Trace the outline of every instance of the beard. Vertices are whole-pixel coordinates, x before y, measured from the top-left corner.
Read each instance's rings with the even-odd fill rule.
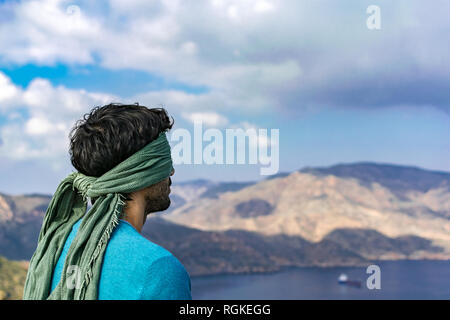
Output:
[[[146,216],[154,212],[158,212],[166,210],[170,207],[171,201],[169,197],[170,191],[170,187],[172,183],[170,176],[167,182],[159,185],[156,190],[158,195],[157,197],[154,196],[154,192],[150,191],[145,197],[146,204],[145,211],[145,216]]]
[[[156,185],[152,186],[145,195],[145,207],[144,222],[149,214],[154,212],[158,212],[163,211],[169,208],[171,204],[171,201],[169,197],[170,191],[171,193],[170,187],[172,183],[170,176],[167,180],[162,181]]]
[[[169,208],[171,203],[171,201],[168,194],[167,195],[156,198],[154,198],[146,197],[146,200],[145,215],[148,215],[154,212],[158,212],[163,211]]]

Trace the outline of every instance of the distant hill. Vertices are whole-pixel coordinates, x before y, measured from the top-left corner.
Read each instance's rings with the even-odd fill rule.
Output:
[[[355,164],[344,164],[323,168],[306,168],[290,174],[284,174],[245,186],[236,190],[225,190],[216,194],[214,198],[203,196],[207,191],[197,196],[193,202],[186,199],[186,203],[163,217],[176,223],[207,231],[245,230],[268,235],[282,235],[297,236],[314,243],[322,241],[335,230],[350,229],[371,230],[387,238],[417,237],[431,242],[433,247],[442,249],[438,255],[436,251],[420,248],[410,254],[417,258],[439,258],[446,259],[450,257],[450,173],[439,172],[404,166],[370,163],[357,163]],[[420,243],[412,241],[410,245]]]
[[[450,193],[448,187],[449,174],[408,167],[367,163],[359,163],[320,168],[307,168],[289,174],[285,173],[258,182],[236,183],[222,183],[205,180],[197,180],[172,184],[172,205],[170,210],[151,216],[144,228],[144,235],[172,251],[186,266],[193,275],[220,273],[271,271],[286,266],[319,265],[323,266],[359,264],[378,259],[446,259],[450,258]],[[18,196],[0,194],[0,255],[15,260],[28,260],[34,252],[44,213],[50,200],[50,195],[35,194]]]
[[[7,258],[16,260],[29,259],[35,250],[40,229],[44,215],[51,198],[49,195],[31,195],[9,196],[4,194],[0,194],[0,255],[6,256]]]
[[[334,231],[319,242],[314,243],[297,236],[278,235],[268,236],[257,233],[240,230],[216,231],[203,231],[171,223],[156,216],[149,219],[143,230],[143,235],[147,238],[169,250],[182,261],[191,276],[227,273],[247,273],[277,271],[284,267],[319,266],[344,266],[367,265],[369,261],[381,258],[390,259],[415,259],[414,253],[420,250],[438,255],[442,252],[442,248],[432,245],[431,241],[419,237],[411,236],[395,238],[389,238],[375,231],[358,229],[339,229]]]
[[[300,266],[347,266],[366,265],[375,260],[416,259],[450,259],[450,205],[449,174],[408,167],[369,163],[341,164],[325,168],[307,168],[291,173],[283,173],[258,182],[223,183],[201,180],[173,184],[171,197],[172,203],[170,210],[150,216],[143,230],[143,236],[171,251],[185,265],[191,276],[227,273],[247,273],[277,271],[285,267]],[[11,260],[28,260],[34,252],[43,217],[51,197],[47,195],[35,194],[15,196],[0,194],[0,255],[10,259],[0,258],[0,299],[13,299],[21,297],[26,273],[26,263]]]
[[[399,197],[403,197],[406,192],[411,191],[416,191],[424,193],[432,189],[445,188],[450,189],[450,173],[446,172],[426,170],[416,167],[405,166],[386,164],[381,164],[366,162],[334,165],[330,167],[304,168],[299,172],[323,176],[331,175],[342,178],[352,178],[356,179],[362,184],[369,187],[375,182],[388,189]]]
[[[306,241],[300,237],[278,236],[266,236],[253,232],[234,230],[223,232],[203,231],[174,224],[158,217],[149,218],[143,230],[143,236],[171,251],[185,266],[191,276],[230,273],[247,273],[276,271],[288,266],[320,266],[343,265],[359,265],[365,263],[367,259],[333,241],[326,241],[316,244]]]
[[[0,300],[18,300],[22,299],[23,293],[23,287],[25,282],[28,265],[28,262],[16,261],[11,261],[4,258],[0,256]]]

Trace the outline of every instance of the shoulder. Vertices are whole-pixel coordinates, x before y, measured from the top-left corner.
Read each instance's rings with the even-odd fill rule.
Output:
[[[119,224],[113,233],[108,245],[107,251],[112,251],[116,255],[123,256],[123,258],[127,257],[133,259],[130,261],[139,261],[144,264],[149,265],[156,260],[163,257],[172,255],[168,250],[142,236],[132,225],[125,221],[120,220]]]
[[[184,267],[176,257],[171,254],[166,256],[163,256],[153,261],[149,267],[148,267],[140,298],[146,300],[150,299],[169,300],[186,300],[191,299],[191,283],[189,275]]]
[[[189,276],[183,264],[169,251],[163,247],[149,240],[143,236],[127,222],[121,220],[116,234],[112,237],[110,245],[112,250],[116,256],[124,256],[121,261],[127,261],[127,264],[131,265],[135,262],[133,268],[135,273],[142,275],[145,274],[145,278],[152,277],[152,280],[163,277],[166,282],[174,282],[189,279]]]
[[[102,269],[100,284],[100,297],[107,299],[115,298],[126,299],[189,299],[190,293],[190,278],[183,265],[172,253],[142,236],[132,225],[122,219],[112,234],[105,252]]]

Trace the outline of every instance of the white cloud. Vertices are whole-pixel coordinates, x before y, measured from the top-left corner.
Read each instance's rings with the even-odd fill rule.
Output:
[[[54,86],[46,79],[36,78],[24,89],[14,86],[6,75],[0,72],[3,87],[15,87],[15,98],[6,111],[9,121],[0,127],[0,137],[2,141],[0,148],[0,157],[16,160],[26,160],[30,159],[51,161],[52,166],[56,171],[67,158],[69,143],[68,135],[75,122],[95,106],[125,100],[120,97],[105,93],[98,93],[81,90],[70,89],[63,86]],[[223,127],[229,124],[228,118],[221,113],[208,111],[208,109],[224,100],[224,96],[217,93],[209,93],[202,95],[189,94],[182,91],[167,90],[165,91],[153,91],[133,97],[130,101],[139,101],[141,105],[145,105],[149,107],[165,106],[174,117],[180,116],[190,122],[201,120],[206,127]],[[19,109],[26,110],[26,114],[20,113]],[[226,109],[228,105],[224,104],[222,108]],[[203,109],[198,107],[203,105]]]
[[[230,19],[235,22],[243,18],[251,18],[253,13],[263,13],[273,11],[275,7],[272,1],[248,0],[244,1],[240,0],[212,0],[211,2],[212,6],[221,11],[225,11]]]
[[[19,88],[14,85],[7,76],[0,72],[0,111],[12,102],[18,96],[19,92]]]
[[[103,105],[112,101],[118,101],[115,96],[102,93],[91,93],[84,90],[72,90],[62,86],[54,87],[47,79],[34,79],[24,90],[14,86],[14,99],[10,101],[7,111],[9,121],[0,127],[0,135],[2,142],[0,149],[0,157],[16,160],[37,159],[55,159],[66,156],[68,152],[68,135],[71,128],[78,119],[96,105]],[[13,86],[9,78],[0,71],[0,82],[7,83],[7,87]],[[14,111],[20,108],[27,110],[27,116],[23,116],[20,112]]]
[[[93,63],[93,52],[96,48],[95,39],[101,37],[101,27],[97,19],[86,16],[84,11],[75,12],[67,10],[69,1],[47,0],[45,1],[27,1],[21,2],[15,6],[14,17],[7,23],[1,23],[0,34],[0,41],[2,45],[0,53],[4,60],[19,63],[35,62],[45,64],[52,64],[59,61],[63,61],[71,63]]]
[[[258,1],[254,6],[254,11],[260,13],[270,12],[271,11],[275,9],[274,5],[271,3],[267,1]]]
[[[51,83],[46,79],[36,78],[29,85],[23,93],[23,99],[25,104],[35,108],[31,109],[32,113],[45,111],[49,114],[54,114],[59,116],[68,117],[73,116],[78,114],[86,108],[86,106],[95,101],[106,101],[114,98],[112,95],[91,93],[84,90],[78,90],[68,89],[62,86],[53,87]]]
[[[196,53],[197,53],[198,49],[197,45],[193,42],[192,41],[188,41],[188,42],[183,43],[181,47],[181,50],[187,54],[192,55]]]
[[[239,12],[239,8],[235,5],[231,5],[227,8],[227,12],[230,18],[235,19],[236,19],[240,17]]]
[[[45,117],[41,116],[33,117],[26,121],[25,126],[25,133],[30,136],[47,136],[54,133],[59,133],[65,136],[69,128],[67,124],[63,122],[56,123],[52,123]]]
[[[445,2],[439,3],[444,9],[434,12],[433,6],[425,6],[413,1],[406,6],[401,1],[388,5],[392,17],[397,17],[390,30],[382,33],[369,33],[365,27],[365,11],[357,6],[343,6],[331,1],[305,2],[294,0],[248,0],[148,1],[144,0],[76,1],[77,7],[69,0],[33,0],[0,5],[0,16],[8,16],[0,22],[0,61],[13,64],[36,63],[43,65],[65,64],[80,65],[93,63],[105,68],[114,69],[128,68],[153,72],[167,79],[210,87],[210,92],[198,95],[175,90],[144,92],[128,98],[149,105],[161,103],[178,112],[215,112],[222,114],[239,111],[244,116],[251,116],[261,113],[270,114],[281,108],[293,110],[310,107],[309,103],[350,100],[360,96],[363,103],[367,98],[364,89],[376,88],[387,89],[379,83],[386,79],[399,84],[399,92],[406,92],[410,74],[404,70],[417,70],[425,75],[441,75],[445,78],[449,74],[446,62],[447,42],[440,40],[448,27]],[[102,97],[91,93],[52,86],[45,79],[35,79],[24,92],[0,74],[0,110],[5,109],[15,101],[22,98],[24,105],[36,107],[31,116],[41,116],[40,112],[52,110],[64,119],[72,118],[92,101],[101,101]],[[433,12],[435,16],[433,26],[418,21]],[[372,97],[393,97],[375,92]],[[362,90],[352,92],[359,84]]]
[[[231,126],[229,127],[233,129],[237,129],[241,128],[245,131],[249,129],[253,129],[255,130],[257,135],[258,135],[258,139],[255,141],[251,139],[249,139],[249,147],[253,149],[264,148],[268,148],[278,146],[278,142],[276,140],[272,141],[271,140],[271,129],[277,129],[275,128],[263,128],[253,123],[251,123],[247,121],[244,121],[237,124]],[[266,134],[265,136],[259,134],[259,130],[263,130]]]
[[[277,61],[248,59],[247,54],[261,45],[254,42],[260,35],[269,36],[265,41],[272,42],[273,38],[266,27],[261,28],[265,23],[260,11],[270,12],[273,5],[268,1],[255,0],[241,1],[201,1],[189,3],[182,1],[127,1],[125,6],[123,1],[98,2],[101,9],[94,10],[91,1],[79,1],[75,7],[69,0],[44,0],[19,3],[15,6],[13,18],[0,27],[0,56],[3,60],[14,63],[34,62],[49,65],[59,62],[73,64],[94,63],[94,55],[101,66],[113,69],[130,68],[155,72],[165,77],[195,85],[205,85],[211,88],[211,101],[216,101],[216,97],[229,102],[212,105],[208,108],[245,108],[250,112],[271,110],[276,102],[275,91],[287,82],[298,78],[299,63],[292,59],[284,59]],[[226,12],[236,13],[246,24],[237,27]],[[192,19],[192,15],[201,16],[206,19]]]
[[[25,127],[25,132],[29,135],[42,135],[50,133],[50,131],[54,128],[52,124],[45,118],[41,117],[33,117],[26,122]]]
[[[214,112],[196,112],[192,113],[182,113],[182,117],[189,121],[193,123],[198,122],[202,122],[203,125],[211,127],[221,127],[225,126],[228,122],[228,119],[222,115],[219,114]]]

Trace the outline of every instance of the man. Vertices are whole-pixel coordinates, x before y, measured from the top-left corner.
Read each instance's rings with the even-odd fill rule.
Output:
[[[182,264],[168,251],[143,237],[140,233],[149,213],[166,210],[170,205],[169,197],[171,177],[174,173],[169,145],[165,133],[173,124],[163,108],[150,109],[137,105],[111,104],[95,108],[76,123],[70,134],[70,152],[72,165],[79,171],[72,173],[60,183],[48,207],[40,234],[37,248],[31,260],[24,291],[24,299],[131,299],[135,300],[156,299],[191,299],[191,285],[189,276]],[[93,206],[86,212],[88,197]]]

